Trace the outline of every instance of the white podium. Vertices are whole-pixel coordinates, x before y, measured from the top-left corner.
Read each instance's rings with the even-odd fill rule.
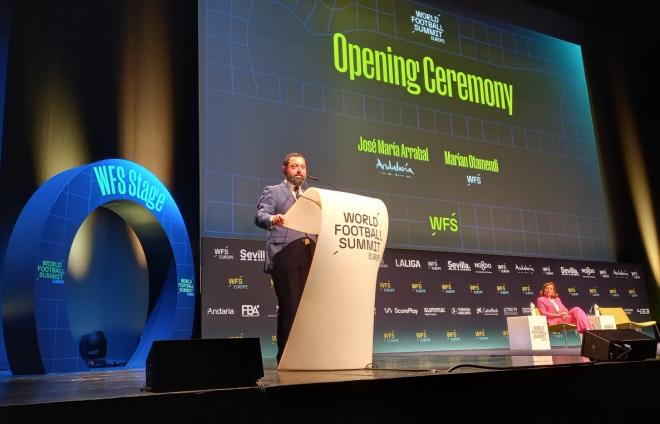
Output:
[[[613,315],[600,315],[598,316],[588,316],[588,320],[595,330],[607,329],[617,329],[615,319]]]
[[[546,317],[539,315],[530,315],[528,316],[519,316],[507,317],[507,323],[509,334],[509,344],[511,350],[548,350],[551,348]]]
[[[388,214],[384,203],[378,199],[342,192],[313,188],[309,188],[285,215],[284,225],[295,230],[318,235],[314,256],[306,284],[278,370],[323,370],[360,369],[372,363],[374,315],[377,274],[386,243],[388,230]]]

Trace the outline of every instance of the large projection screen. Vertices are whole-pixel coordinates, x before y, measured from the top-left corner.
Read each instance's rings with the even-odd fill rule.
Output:
[[[264,186],[281,181],[281,157],[291,150],[305,154],[309,173],[321,179],[313,185],[379,198],[385,202],[390,216],[389,248],[396,248],[606,261],[614,259],[581,49],[579,45],[433,2],[387,1],[204,1],[199,2],[201,236],[205,238],[264,239],[266,234],[252,223],[256,204]]]

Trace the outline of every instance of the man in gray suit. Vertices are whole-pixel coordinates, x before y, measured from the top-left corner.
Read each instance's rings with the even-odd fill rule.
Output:
[[[257,207],[257,212],[254,219],[256,225],[268,231],[264,272],[271,274],[278,303],[277,332],[277,342],[278,346],[277,359],[279,363],[290,332],[310,268],[317,237],[284,227],[284,215],[302,193],[302,185],[307,177],[306,162],[302,154],[293,152],[286,155],[281,168],[285,178],[279,185],[265,186]]]

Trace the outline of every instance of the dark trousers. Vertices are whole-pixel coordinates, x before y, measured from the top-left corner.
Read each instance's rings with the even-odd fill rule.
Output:
[[[315,243],[311,240],[306,238],[296,240],[290,243],[281,251],[273,257],[274,268],[271,275],[278,303],[277,330],[277,342],[278,348],[277,359],[279,363],[285,347],[307,279],[314,251]]]

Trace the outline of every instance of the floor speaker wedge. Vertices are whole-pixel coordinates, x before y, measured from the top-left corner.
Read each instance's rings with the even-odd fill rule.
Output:
[[[146,361],[146,389],[155,392],[205,389],[229,387],[252,386],[264,375],[259,338],[236,338],[229,339],[160,340],[154,341]]]
[[[642,360],[656,357],[657,344],[655,339],[635,330],[629,329],[613,329],[611,330],[589,330],[584,333],[581,348],[581,355],[593,359],[607,361]]]

